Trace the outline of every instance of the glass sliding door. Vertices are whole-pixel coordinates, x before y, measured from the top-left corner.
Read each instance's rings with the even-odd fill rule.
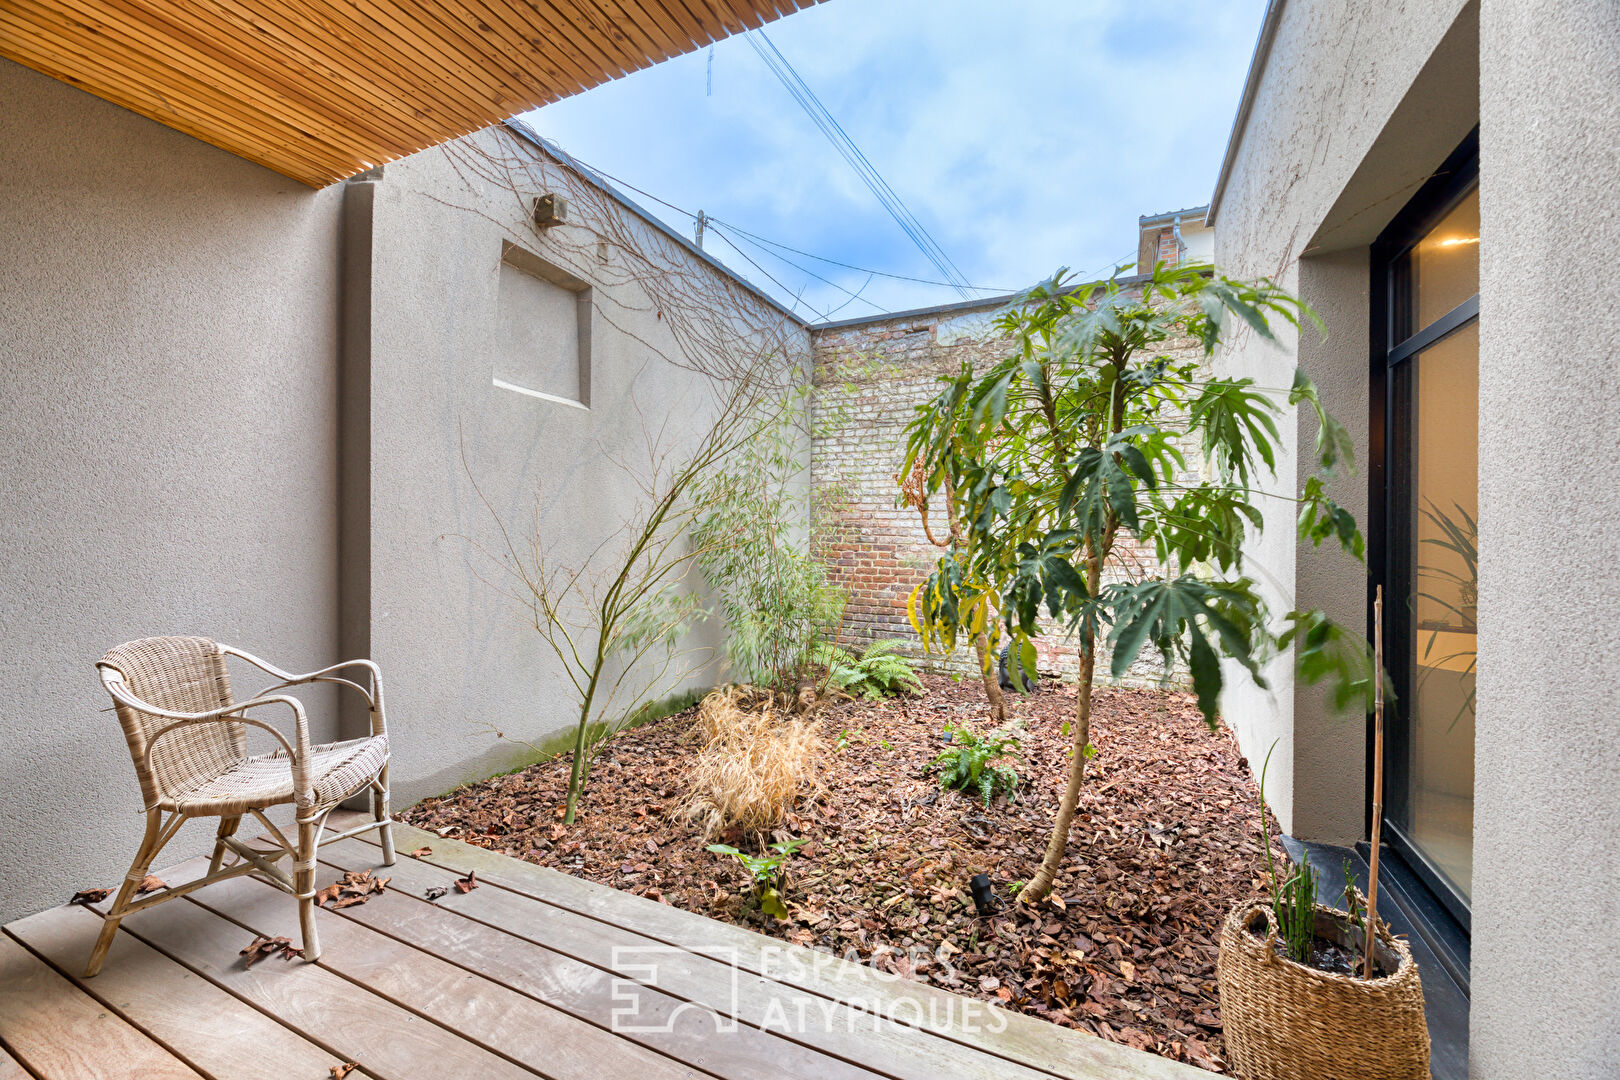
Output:
[[[1477,159],[1466,146],[1381,238],[1373,253],[1383,317],[1375,327],[1374,351],[1384,395],[1373,427],[1383,432],[1381,551],[1373,572],[1385,582],[1386,662],[1397,691],[1386,741],[1385,830],[1401,853],[1466,927],[1471,902],[1474,765],[1474,688],[1476,665],[1478,470],[1478,310],[1479,226]]]

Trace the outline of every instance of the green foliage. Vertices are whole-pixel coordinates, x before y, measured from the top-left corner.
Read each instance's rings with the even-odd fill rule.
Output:
[[[1292,873],[1279,883],[1271,851],[1264,793],[1266,776],[1271,756],[1276,746],[1275,740],[1268,751],[1262,770],[1259,787],[1263,848],[1271,888],[1273,912],[1289,958],[1304,964],[1310,960],[1314,933],[1318,877],[1307,861],[1294,867]]]
[[[827,668],[829,684],[846,693],[872,702],[896,694],[921,692],[921,683],[910,660],[895,651],[905,646],[905,641],[891,639],[872,643],[857,657],[848,651],[830,643],[821,643],[815,653],[816,662]]]
[[[1273,911],[1278,923],[1279,931],[1289,957],[1299,963],[1308,963],[1312,955],[1316,909],[1318,880],[1316,872],[1307,861],[1294,866],[1291,873],[1278,885],[1273,874]]]
[[[1420,543],[1439,548],[1455,557],[1456,569],[1427,562],[1418,565],[1418,577],[1424,586],[1419,595],[1449,613],[1446,622],[1456,619],[1456,628],[1470,635],[1476,633],[1478,590],[1478,528],[1476,519],[1458,504],[1453,503],[1456,517],[1444,513],[1430,500],[1421,512],[1439,532],[1440,536],[1423,538]],[[1442,625],[1431,628],[1423,644],[1421,656],[1425,670],[1424,681],[1455,659],[1463,661],[1462,673],[1471,675],[1476,669],[1477,649],[1462,648],[1441,656],[1435,656]],[[1465,716],[1475,713],[1476,691],[1471,685],[1467,696],[1448,726],[1448,733]]]
[[[718,854],[729,855],[737,859],[751,877],[755,902],[763,913],[781,920],[787,919],[789,915],[781,896],[786,866],[794,852],[807,841],[801,838],[771,843],[769,855],[752,855],[726,844],[710,844],[705,850]]]
[[[1259,683],[1261,666],[1278,649],[1300,640],[1302,677],[1336,679],[1335,700],[1347,706],[1373,684],[1355,664],[1359,639],[1318,612],[1295,612],[1278,621],[1263,600],[1244,547],[1264,526],[1260,499],[1281,497],[1275,476],[1285,407],[1309,406],[1317,418],[1316,466],[1298,497],[1300,535],[1318,544],[1332,539],[1359,560],[1365,545],[1353,517],[1327,495],[1325,480],[1353,464],[1350,437],[1325,410],[1309,377],[1298,371],[1287,389],[1262,386],[1247,378],[1211,378],[1199,364],[1171,354],[1190,339],[1208,356],[1237,326],[1269,339],[1276,319],[1296,325],[1315,316],[1270,281],[1234,281],[1203,266],[1158,267],[1134,294],[1114,280],[1080,284],[1061,273],[1017,298],[997,322],[1012,343],[1009,354],[982,372],[964,364],[910,423],[902,476],[923,475],[923,496],[949,489],[959,505],[963,531],[909,598],[908,610],[926,650],[953,650],[960,636],[1010,637],[1013,675],[1033,676],[1042,619],[1055,620],[1088,656],[1105,641],[1112,651],[1112,675],[1123,675],[1148,645],[1190,672],[1204,718],[1213,725],[1230,658]],[[1137,580],[1105,585],[1101,571],[1123,535],[1152,545],[1161,565]],[[1191,480],[1181,447],[1198,447],[1208,468]]]
[[[941,788],[958,790],[981,798],[987,808],[997,793],[1011,794],[1018,784],[1018,776],[1011,764],[997,763],[999,759],[1016,756],[1020,748],[1021,721],[1014,721],[981,735],[966,727],[946,727],[946,732],[951,738],[951,744],[933,760],[931,767],[939,770]]]
[[[805,398],[795,393],[759,427],[759,436],[727,457],[705,479],[697,495],[706,509],[692,530],[701,569],[717,593],[728,631],[725,655],[731,678],[786,693],[812,662],[817,645],[841,619],[845,597],[829,580],[824,564],[813,556],[801,531],[807,496],[802,483],[802,445],[807,436]]]

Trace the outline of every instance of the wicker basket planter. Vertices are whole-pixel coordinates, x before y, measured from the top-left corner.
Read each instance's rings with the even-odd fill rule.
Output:
[[[1246,1080],[1429,1080],[1429,1045],[1420,975],[1407,947],[1381,926],[1375,961],[1380,971],[1393,973],[1369,981],[1320,971],[1280,956],[1273,947],[1278,933],[1274,914],[1266,902],[1241,904],[1229,914],[1221,933],[1217,973],[1226,1045],[1231,1069]],[[1315,931],[1319,938],[1350,946],[1344,913],[1318,906]]]

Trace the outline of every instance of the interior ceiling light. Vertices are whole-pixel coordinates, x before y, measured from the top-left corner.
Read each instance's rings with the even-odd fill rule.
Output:
[[[1440,241],[1440,246],[1446,247],[1450,247],[1468,244],[1477,244],[1481,241],[1477,235],[1473,237],[1458,237],[1450,238]]]

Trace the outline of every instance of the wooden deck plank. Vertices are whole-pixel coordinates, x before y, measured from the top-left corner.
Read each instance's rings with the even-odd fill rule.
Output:
[[[1201,1070],[1008,1010],[994,1009],[994,1017],[1006,1023],[961,1024],[963,997],[929,984],[896,978],[843,958],[802,948],[735,926],[398,823],[394,826],[397,850],[433,849],[422,861],[462,873],[475,869],[480,879],[609,924],[634,927],[639,934],[702,955],[735,957],[739,967],[822,997],[860,1005],[949,1040],[1069,1080],[1193,1080],[1206,1074]],[[374,833],[360,839],[374,847]]]
[[[6,1051],[4,1047],[0,1047],[0,1080],[33,1080],[17,1060]]]
[[[481,956],[466,957],[463,968],[324,910],[317,915],[323,945],[320,966],[352,980],[368,990],[454,1030],[464,1037],[557,1080],[598,1080],[602,1076],[633,1076],[641,1080],[693,1080],[702,1074],[478,974]],[[286,894],[258,880],[243,878],[221,883],[193,894],[192,900],[262,935],[299,937],[297,909]]]
[[[49,909],[9,925],[6,930],[68,977],[76,986],[176,1052],[203,1073],[218,1080],[282,1080],[292,1077],[320,1078],[341,1060],[128,934],[118,933],[100,975],[88,980],[77,978],[103,923],[97,914],[72,905]],[[244,1055],[243,1046],[252,1046],[255,1052]]]
[[[0,936],[0,1038],[25,1068],[44,1080],[118,1080],[137,1075],[146,1080],[200,1080],[199,1074],[152,1039],[89,997],[10,937]]]
[[[644,986],[503,929],[392,888],[368,902],[336,913],[430,953],[450,958],[508,986],[592,1022],[614,1028],[621,1037],[664,1052],[721,1077],[753,1078],[768,1064],[771,1076],[804,1080],[867,1080],[877,1074],[745,1024],[717,1024],[714,1011],[699,1003]],[[420,877],[411,873],[410,861],[404,857],[385,873],[400,875],[413,883],[444,880],[443,872],[418,864]],[[520,919],[536,918],[535,908],[522,906],[523,899],[491,888],[488,892],[496,904],[509,905]]]
[[[621,926],[614,926],[509,890],[485,888],[466,895],[448,894],[439,904],[605,970],[614,971],[690,1001],[700,1002],[751,1025],[898,1080],[931,1080],[944,1074],[969,1080],[1041,1080],[1045,1074],[966,1046],[950,1043],[923,1029],[897,1024],[877,1010],[862,1010],[779,983],[711,957],[668,946]],[[398,887],[419,897],[430,885],[448,885],[456,874],[407,858],[388,870]],[[347,869],[367,869],[375,863],[379,849],[350,840],[323,849],[322,859]],[[965,999],[955,999],[958,1007],[972,1006],[986,1023],[992,1023],[1004,1013]]]
[[[446,1076],[475,1076],[483,1080],[527,1080],[535,1074],[314,964],[270,958],[245,967],[238,953],[252,938],[252,933],[185,898],[127,916],[121,926],[138,938],[245,1001],[272,1014],[306,1038],[346,1061],[356,1061],[380,1080],[441,1080]],[[163,873],[166,881],[185,876],[172,869]]]

